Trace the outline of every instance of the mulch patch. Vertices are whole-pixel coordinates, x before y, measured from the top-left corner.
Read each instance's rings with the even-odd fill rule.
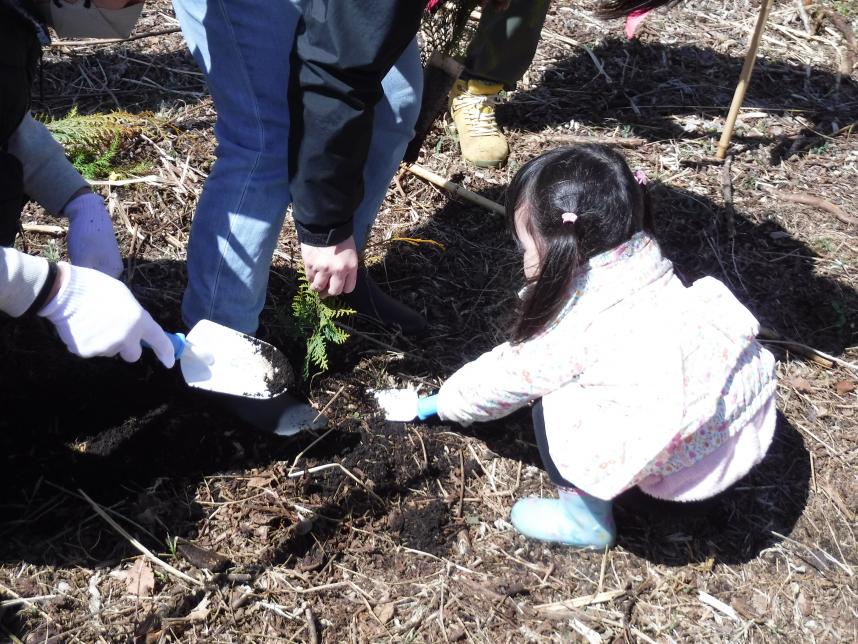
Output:
[[[793,3],[775,5],[727,165],[711,160],[758,6],[689,2],[649,20],[639,41],[620,41],[618,25],[598,22],[589,11],[593,2],[554,4],[534,62],[521,85],[498,110],[514,151],[506,168],[479,171],[461,162],[454,133],[443,118],[432,129],[419,162],[497,202],[518,166],[546,149],[581,140],[611,141],[650,176],[659,239],[685,281],[712,274],[725,282],[758,317],[779,360],[778,427],[770,454],[747,478],[714,499],[692,504],[661,503],[632,490],[616,500],[619,545],[608,553],[580,553],[523,539],[508,523],[510,507],[522,495],[552,495],[533,441],[528,410],[480,427],[385,423],[366,390],[410,384],[431,392],[457,367],[503,340],[521,281],[520,261],[503,218],[448,195],[404,171],[395,178],[366,251],[367,264],[385,288],[425,314],[433,326],[426,338],[408,339],[351,319],[352,338],[331,352],[331,369],[298,386],[297,391],[330,418],[329,430],[283,438],[251,431],[149,357],[134,366],[108,359],[79,360],[68,354],[44,322],[0,320],[0,454],[0,640],[35,642],[425,641],[784,642],[858,641],[856,568],[858,356],[855,223],[858,156],[852,129],[858,118],[858,84],[841,25],[811,10],[808,33]],[[117,163],[149,163],[145,182],[99,187],[111,206],[133,291],[166,329],[181,330],[179,315],[189,224],[214,152],[214,108],[179,33],[116,44],[54,47],[45,56],[37,111],[59,118],[76,102],[82,114],[123,109],[162,125],[121,143]],[[305,347],[288,320],[300,255],[291,225],[286,225],[275,258],[261,334],[300,366]],[[64,236],[30,231],[24,237],[28,252],[64,257]],[[175,25],[168,1],[148,2],[138,33]],[[24,224],[66,225],[29,205]],[[856,15],[848,3],[826,3],[855,27]]]

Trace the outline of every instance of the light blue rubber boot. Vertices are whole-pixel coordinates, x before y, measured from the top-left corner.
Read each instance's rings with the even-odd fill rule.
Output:
[[[580,549],[601,550],[614,545],[616,538],[616,529],[612,513],[612,501],[605,501],[591,496],[576,488],[558,487],[559,499],[527,498],[516,501],[511,512],[511,522],[518,531],[529,538],[572,546]]]

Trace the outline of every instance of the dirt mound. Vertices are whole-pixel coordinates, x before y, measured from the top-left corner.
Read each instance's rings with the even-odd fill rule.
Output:
[[[508,524],[510,507],[521,496],[554,494],[540,466],[526,410],[482,427],[384,423],[366,390],[411,384],[431,392],[462,363],[504,340],[520,283],[520,259],[503,218],[449,196],[405,172],[394,181],[366,251],[368,267],[385,289],[426,315],[433,327],[427,337],[413,341],[353,319],[352,339],[331,351],[331,371],[299,387],[330,418],[330,431],[284,439],[247,429],[150,357],[138,364],[71,358],[43,320],[0,322],[0,517],[0,640],[36,642],[432,641],[794,642],[855,640],[856,482],[857,247],[854,226],[822,208],[788,198],[807,194],[856,213],[858,90],[847,38],[824,11],[835,7],[855,27],[848,3],[831,3],[803,18],[792,2],[774,6],[727,167],[711,160],[759,4],[688,2],[650,17],[638,42],[620,40],[620,26],[592,19],[590,3],[554,2],[534,63],[520,86],[497,110],[513,150],[507,168],[474,170],[461,162],[455,135],[440,122],[430,134],[420,163],[497,201],[516,168],[546,149],[583,140],[609,142],[650,175],[658,238],[685,280],[711,274],[725,282],[767,328],[768,345],[779,357],[778,428],[767,460],[730,491],[701,504],[666,504],[631,491],[616,499],[619,545],[609,553],[580,553],[523,539]],[[61,117],[75,101],[83,114],[121,108],[161,125],[119,146],[116,164],[145,164],[142,182],[97,187],[110,199],[131,288],[166,329],[178,330],[188,232],[198,196],[214,155],[214,109],[198,70],[175,31],[168,1],[148,1],[137,33],[159,33],[129,42],[52,47],[45,53],[37,111]],[[291,225],[285,226],[275,257],[261,335],[301,365],[305,343],[289,322],[299,251]],[[62,258],[65,238],[31,230],[24,237],[29,252]],[[23,222],[67,226],[30,205]]]

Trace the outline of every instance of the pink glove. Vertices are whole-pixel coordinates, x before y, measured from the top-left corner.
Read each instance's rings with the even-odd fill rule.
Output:
[[[97,270],[111,277],[118,277],[124,269],[117,241],[113,229],[112,222],[107,212],[102,197],[93,193],[85,193],[71,200],[62,211],[69,219],[69,230],[67,238],[68,253],[72,264]]]
[[[52,321],[69,351],[84,358],[99,356],[119,356],[129,362],[137,361],[141,357],[143,341],[148,344],[165,367],[171,368],[175,361],[172,343],[163,330],[141,306],[123,283],[92,269],[74,266],[60,261],[57,280],[61,280],[58,292],[37,314]]]
[[[635,9],[627,15],[624,28],[626,37],[630,40],[636,38],[636,33],[643,24],[647,15],[653,10],[649,9]]]

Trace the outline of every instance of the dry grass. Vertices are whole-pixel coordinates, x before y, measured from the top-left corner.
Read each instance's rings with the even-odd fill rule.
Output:
[[[856,520],[858,435],[855,367],[819,364],[778,342],[780,426],[768,459],[732,491],[705,504],[661,505],[632,492],[618,500],[619,545],[611,552],[582,554],[526,541],[507,524],[510,506],[520,495],[552,493],[539,464],[526,413],[477,429],[383,423],[368,402],[365,388],[411,381],[431,390],[456,368],[501,339],[519,280],[519,262],[501,218],[447,196],[407,173],[392,185],[366,255],[377,277],[432,320],[433,335],[417,343],[364,328],[337,357],[332,373],[315,379],[306,392],[319,409],[330,402],[331,432],[285,440],[252,434],[180,390],[152,365],[133,367],[37,354],[25,343],[44,331],[4,326],[2,384],[12,410],[0,423],[3,447],[10,455],[0,508],[8,522],[0,528],[0,638],[32,642],[443,641],[813,642],[858,641]],[[639,43],[621,42],[619,27],[592,19],[586,3],[557,2],[532,68],[500,113],[515,152],[505,169],[476,171],[461,163],[454,135],[441,122],[428,138],[423,164],[494,200],[524,160],[575,137],[625,138],[624,154],[653,178],[659,237],[683,276],[717,275],[779,336],[818,348],[854,365],[858,362],[857,228],[826,211],[782,198],[795,192],[823,198],[850,216],[856,214],[858,90],[843,34],[826,18],[808,35],[794,3],[776,4],[737,134],[728,173],[732,204],[726,204],[723,166],[711,160],[757,7],[739,0],[727,3],[691,2],[649,21]],[[189,223],[213,154],[214,108],[178,33],[118,45],[56,48],[46,54],[41,109],[59,117],[76,102],[81,111],[152,111],[167,128],[123,146],[123,159],[151,162],[150,178],[141,183],[100,187],[111,204],[134,290],[167,326],[177,326]],[[287,225],[275,259],[263,331],[298,360],[301,343],[290,337],[284,314],[295,287],[296,241]],[[148,562],[131,570],[140,553],[96,513],[76,489],[81,488],[156,556],[196,580],[191,583],[160,567]],[[174,25],[168,2],[149,2],[139,31]],[[25,238],[30,252],[64,253],[62,237],[31,233]],[[62,226],[33,207],[26,222]],[[401,237],[432,240],[444,246],[396,241]]]

